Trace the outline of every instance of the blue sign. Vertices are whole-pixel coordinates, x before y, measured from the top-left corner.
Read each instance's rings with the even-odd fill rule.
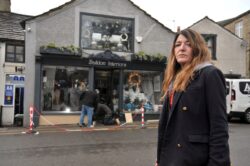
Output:
[[[12,85],[5,85],[5,89],[4,102],[5,105],[13,105],[14,91],[14,86]]]
[[[25,78],[25,76],[21,75],[16,75],[8,74],[10,75],[6,75],[6,80],[8,80],[8,83],[17,84],[24,84]]]

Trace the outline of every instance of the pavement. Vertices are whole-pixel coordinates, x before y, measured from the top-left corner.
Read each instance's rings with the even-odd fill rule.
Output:
[[[158,120],[154,120],[150,121],[146,121],[143,126],[140,122],[135,122],[131,123],[121,122],[121,125],[110,125],[96,124],[95,127],[91,128],[84,127],[80,127],[76,124],[64,125],[53,125],[39,126],[34,128],[18,127],[12,126],[8,126],[0,127],[0,136],[3,135],[10,135],[29,134],[35,134],[54,132],[88,132],[107,131],[126,130],[137,129],[156,128],[158,127]]]

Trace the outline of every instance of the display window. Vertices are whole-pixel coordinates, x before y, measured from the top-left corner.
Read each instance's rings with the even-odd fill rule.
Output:
[[[124,111],[135,112],[139,112],[142,107],[146,113],[149,112],[158,112],[160,109],[161,105],[160,101],[161,89],[161,81],[160,72],[152,71],[139,71],[125,70],[124,85],[123,100],[123,109]]]
[[[47,66],[43,66],[42,92],[42,98],[41,96],[42,102],[43,111],[60,111],[69,112],[80,111],[79,98],[79,94],[80,96],[81,92],[88,88],[88,78],[89,70],[88,68],[78,67],[63,67],[55,66],[57,67]]]
[[[133,52],[134,50],[133,46],[134,32],[134,19],[128,18],[117,17],[100,15],[81,13],[81,18],[80,41],[80,46],[84,49],[106,50],[108,49],[112,51],[129,52]]]

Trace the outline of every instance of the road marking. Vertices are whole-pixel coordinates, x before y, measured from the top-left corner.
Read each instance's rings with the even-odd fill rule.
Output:
[[[66,129],[66,131],[72,132],[83,131],[81,129]]]

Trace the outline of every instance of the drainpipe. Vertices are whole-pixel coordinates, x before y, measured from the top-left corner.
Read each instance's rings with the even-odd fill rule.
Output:
[[[0,127],[2,127],[2,110],[3,106],[1,104],[0,106]]]

